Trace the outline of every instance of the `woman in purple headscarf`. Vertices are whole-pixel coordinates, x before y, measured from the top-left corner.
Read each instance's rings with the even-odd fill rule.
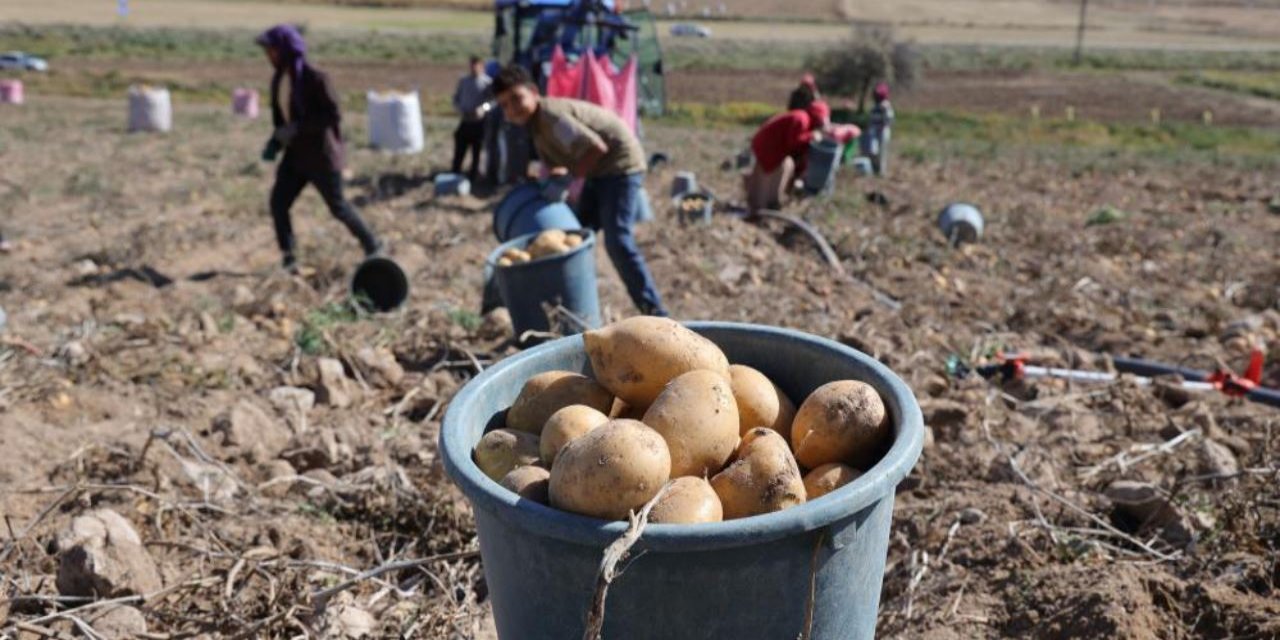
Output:
[[[285,269],[296,271],[295,243],[289,210],[307,184],[314,185],[323,198],[332,215],[344,224],[359,241],[366,255],[378,254],[382,245],[343,194],[344,145],[340,125],[341,117],[336,94],[327,76],[307,63],[305,43],[300,33],[291,25],[278,25],[261,34],[255,41],[262,47],[275,70],[271,85],[272,115],[275,129],[263,152],[263,160],[270,162],[283,150],[270,200],[270,207]]]

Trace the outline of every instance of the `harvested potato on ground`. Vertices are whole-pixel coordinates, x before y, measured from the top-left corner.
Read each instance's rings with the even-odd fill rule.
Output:
[[[666,384],[681,374],[700,369],[712,370],[729,379],[729,364],[723,352],[712,342],[673,320],[648,316],[637,316],[583,334],[586,350],[600,384],[632,406],[650,406]]]
[[[779,433],[785,440],[790,441],[791,426],[796,410],[791,400],[760,371],[743,365],[731,365],[729,369],[733,394],[738,407],[740,422],[740,433],[744,434],[756,427],[766,427]]]
[[[582,236],[575,234],[567,234],[565,240],[565,245],[571,249],[580,246],[584,241]]]
[[[642,422],[660,433],[666,441],[671,455],[671,473],[673,477],[690,476],[701,477],[719,472],[731,459],[739,441],[739,416],[729,382],[721,373],[705,370],[697,370],[678,376],[669,383],[645,413]]]
[[[680,477],[668,483],[665,495],[656,503],[650,513],[649,522],[665,524],[689,524],[711,522],[719,522],[723,520],[723,510],[719,498],[709,483],[704,478],[688,477]]]
[[[597,427],[607,423],[610,418],[599,410],[585,405],[570,405],[555,412],[546,422],[540,437],[540,452],[543,463],[550,468],[562,448],[569,442]]]
[[[840,463],[830,463],[819,466],[808,473],[804,478],[807,500],[813,500],[829,493],[855,480],[861,475],[859,471]]]
[[[802,403],[793,422],[791,442],[798,462],[804,467],[812,469],[828,463],[841,462],[862,469],[870,468],[881,453],[881,449],[891,436],[886,407],[876,390],[864,382],[846,380],[828,383],[817,389]]]
[[[540,466],[529,466],[522,466],[512,470],[500,480],[500,485],[525,499],[547,505],[550,472]]]
[[[671,459],[665,442],[660,434],[639,422],[631,420],[612,420],[572,441],[562,449],[551,472],[549,497],[552,507],[603,519],[616,520],[626,518],[630,510],[638,510],[651,499],[669,479]]]
[[[805,487],[798,467],[785,440],[771,429],[755,428],[744,437],[737,458],[729,467],[712,478],[710,482],[721,501],[725,520],[774,512],[804,503],[806,499]]]
[[[565,371],[551,371],[535,375],[526,382],[519,395],[508,411],[506,419],[507,428],[539,434],[552,414],[564,407],[577,404],[585,405],[603,413],[611,409],[614,399],[610,393],[593,380],[581,374]]]
[[[499,481],[513,469],[520,466],[537,464],[540,459],[538,438],[528,433],[509,429],[499,429],[487,433],[481,438],[474,451],[474,455],[477,466],[491,479]]]

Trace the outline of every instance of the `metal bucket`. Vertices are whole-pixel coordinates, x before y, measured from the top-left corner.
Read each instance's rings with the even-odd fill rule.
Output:
[[[683,223],[700,223],[709,224],[712,220],[715,202],[714,198],[711,194],[699,192],[689,192],[674,198],[674,205],[679,220]],[[692,209],[686,209],[686,205],[690,200],[703,199],[702,205]]]
[[[888,546],[895,487],[907,475],[921,453],[924,434],[921,412],[910,390],[892,371],[871,357],[836,342],[787,329],[742,324],[706,322],[688,325],[720,346],[731,361],[758,368],[798,402],[819,386],[833,380],[859,379],[873,386],[885,400],[895,438],[882,459],[854,482],[806,504],[767,515],[710,524],[648,526],[632,554],[633,559],[609,590],[603,637],[633,640],[682,640],[807,638],[811,640],[865,640],[873,637]],[[499,638],[582,638],[603,549],[626,531],[625,522],[608,522],[561,511],[517,497],[484,475],[471,460],[472,449],[486,430],[501,426],[503,415],[530,376],[556,369],[591,373],[581,337],[573,335],[505,359],[467,384],[450,404],[439,438],[445,469],[473,506],[484,568]]]
[[[434,191],[434,195],[438,197],[445,196],[470,195],[471,190],[471,186],[470,182],[466,176],[454,173],[443,173],[436,176],[433,181]]]
[[[839,160],[842,146],[831,140],[823,140],[810,145],[807,170],[804,179],[805,190],[811,194],[829,193],[834,187],[834,178],[839,167]]]
[[[388,312],[400,307],[407,298],[409,291],[408,279],[402,268],[391,259],[383,256],[373,256],[361,263],[353,275],[350,288],[352,297],[368,312]]]
[[[696,176],[693,172],[679,172],[673,178],[671,190],[671,197],[677,198],[683,195],[698,191],[698,184]]]
[[[984,220],[981,214],[975,206],[965,203],[953,203],[944,208],[938,216],[938,225],[943,234],[954,247],[966,242],[970,243],[978,241],[981,237],[984,229]]]
[[[551,229],[576,230],[580,229],[581,225],[577,217],[569,206],[563,203],[551,203],[542,197],[540,188],[536,184],[526,183],[515,188],[502,200],[494,212],[493,231],[499,241],[504,242],[519,236]]]
[[[859,176],[869,176],[873,174],[874,170],[871,158],[864,156],[858,156],[853,158],[851,163],[855,173]]]
[[[560,305],[588,328],[598,327],[601,323],[595,261],[595,234],[588,229],[574,232],[582,236],[584,242],[567,252],[504,267],[496,265],[503,253],[512,248],[525,249],[538,234],[526,234],[501,245],[491,253],[486,261],[486,271],[491,272],[502,302],[510,313],[516,337],[530,331],[546,332],[554,329],[543,305]],[[583,329],[573,320],[556,328],[574,334]]]

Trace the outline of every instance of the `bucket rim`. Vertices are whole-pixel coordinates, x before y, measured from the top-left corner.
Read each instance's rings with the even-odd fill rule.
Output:
[[[371,308],[364,311],[371,313],[391,313],[403,307],[409,296],[411,285],[408,275],[400,264],[388,255],[371,255],[362,260],[352,272],[349,282],[348,289],[349,294],[354,298],[357,278],[363,269],[369,264],[388,264],[394,267],[397,278],[402,284],[404,295],[396,305],[388,309]]]
[[[528,245],[536,236],[550,229],[523,235],[501,244],[486,257],[485,263],[486,267],[496,270],[517,270],[542,264],[557,259],[566,259],[580,252],[595,247],[595,233],[589,229],[562,230],[567,234],[575,234],[583,236],[583,241],[579,246],[572,248],[567,252],[545,256],[522,263],[518,263],[507,266],[499,266],[497,262],[503,252],[511,248],[522,248]]]
[[[754,545],[811,532],[847,519],[887,498],[893,500],[896,487],[914,466],[923,449],[924,427],[921,410],[911,390],[893,371],[872,357],[838,342],[796,330],[757,324],[725,322],[688,322],[683,324],[695,331],[738,331],[767,334],[782,342],[799,342],[827,349],[854,360],[872,372],[872,379],[864,380],[882,394],[894,422],[894,442],[882,458],[855,481],[831,493],[801,505],[770,514],[721,522],[689,525],[651,524],[641,536],[646,549],[665,552],[696,552]],[[471,459],[471,445],[466,441],[464,420],[470,420],[465,407],[472,405],[486,382],[524,360],[558,351],[580,351],[585,349],[581,334],[555,340],[521,353],[492,366],[464,386],[455,397],[444,417],[438,443],[446,472],[476,509],[481,509],[531,534],[570,543],[603,548],[625,533],[627,522],[600,520],[525,500],[484,475]],[[475,417],[487,421],[491,416]]]

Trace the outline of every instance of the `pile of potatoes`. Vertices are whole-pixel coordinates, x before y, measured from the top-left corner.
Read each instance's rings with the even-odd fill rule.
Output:
[[[513,248],[507,249],[497,261],[498,267],[506,267],[515,264],[525,263],[544,257],[565,253],[581,245],[583,241],[582,236],[557,229],[551,229],[539,233],[528,245],[524,250]]]
[[[582,335],[596,379],[568,371],[543,372],[528,380],[507,413],[505,427],[484,434],[473,453],[482,472],[519,496],[571,512],[611,520],[625,519],[653,499],[665,485],[671,485],[650,513],[650,522],[691,524],[746,517],[782,510],[821,496],[851,482],[878,460],[892,435],[885,404],[872,386],[853,380],[830,382],[817,389],[798,407],[759,370],[732,364],[715,344],[682,325],[666,318],[634,317]]]
[[[690,214],[699,213],[703,211],[708,202],[708,198],[701,196],[687,196],[681,200],[679,205],[681,210],[684,214]]]

